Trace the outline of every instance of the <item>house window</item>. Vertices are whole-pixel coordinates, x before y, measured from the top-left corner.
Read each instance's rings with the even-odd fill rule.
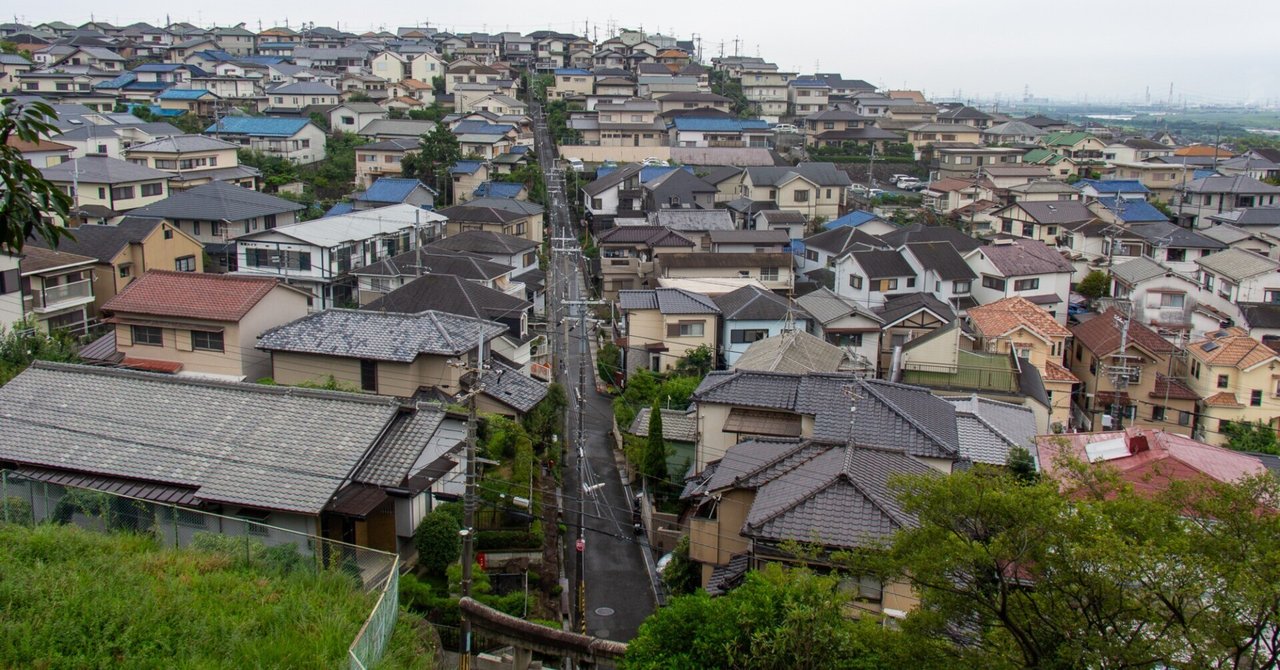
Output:
[[[705,325],[703,321],[689,321],[687,322],[682,322],[668,326],[668,335],[680,337],[702,337],[705,332]]]
[[[198,237],[201,233],[201,223],[198,221],[193,221],[192,224],[193,230],[193,234]]]
[[[1033,223],[1024,222],[1022,225],[1022,236],[1027,237],[1034,237],[1035,232]]]
[[[119,267],[118,272],[120,278],[126,278],[131,276],[131,272],[132,268],[131,264],[124,264]]]
[[[1165,421],[1166,415],[1166,407],[1156,405],[1152,407],[1151,418],[1154,421]]]
[[[1166,252],[1166,257],[1167,261],[1180,262],[1186,260],[1186,249],[1180,248],[1169,248]]]
[[[1265,302],[1275,304],[1280,304],[1280,291],[1276,290],[1265,290],[1264,300]]]
[[[817,262],[819,259],[818,252],[813,250],[805,250],[805,256],[806,260]],[[1277,292],[1277,295],[1280,296],[1280,292]]]
[[[807,189],[805,190],[798,190],[794,192],[794,202],[808,202],[810,193]]]
[[[971,290],[971,282],[967,280],[961,281],[953,281],[953,293],[957,295],[962,295],[969,294]]]
[[[163,332],[161,328],[152,326],[145,326],[133,325],[131,328],[132,340],[135,345],[158,346],[163,346]]]
[[[767,329],[736,329],[730,331],[730,341],[735,344],[744,343],[752,343],[766,338],[770,335]]]
[[[111,188],[111,197],[115,200],[126,200],[134,198],[134,186],[123,186],[121,187],[115,187]]]
[[[1225,280],[1222,281],[1218,291],[1218,295],[1227,300],[1232,300],[1232,296],[1236,285]]]
[[[1224,374],[1220,374],[1217,378],[1217,388],[1222,389],[1227,389],[1229,386],[1229,375]]]
[[[897,277],[892,279],[880,279],[878,291],[883,292],[893,290],[897,290],[898,286],[898,281]]]
[[[851,288],[857,289],[861,289],[863,284],[863,277],[856,275],[849,275],[849,284]]]
[[[375,393],[377,392],[377,361],[366,359],[361,359],[360,364],[361,386],[362,390]]]
[[[983,287],[1000,291],[1004,291],[1006,287],[1006,280],[996,277],[983,275],[982,283]]]
[[[179,272],[196,272],[195,256],[186,256],[175,259],[175,270]]]
[[[767,267],[761,268],[760,277],[760,281],[778,281],[779,277],[779,269],[776,267]]]
[[[224,340],[223,333],[219,331],[201,331],[193,330],[191,332],[192,346],[194,350],[224,352]]]
[[[150,183],[141,185],[141,195],[144,197],[162,195],[163,187],[161,183]]]
[[[1184,305],[1185,296],[1183,294],[1163,293],[1161,295],[1160,306],[1163,308],[1182,308]]]
[[[1214,287],[1214,283],[1215,275],[1205,273],[1202,278],[1203,282],[1203,288],[1208,291],[1212,291]]]
[[[1016,280],[1014,284],[1014,290],[1021,291],[1039,289],[1039,278],[1032,278],[1030,279],[1024,279]]]
[[[914,277],[911,277],[907,278],[907,288],[911,288],[915,287],[916,283],[916,278]]]

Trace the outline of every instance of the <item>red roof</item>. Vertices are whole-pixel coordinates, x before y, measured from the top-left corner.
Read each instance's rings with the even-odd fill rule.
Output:
[[[237,322],[279,283],[276,279],[212,274],[153,270],[146,273],[105,304],[102,309],[115,313],[142,314],[155,316],[189,318],[229,322]]]
[[[1167,377],[1163,374],[1157,373],[1153,391],[1148,394],[1153,398],[1163,398],[1183,400],[1199,400],[1200,398],[1182,379]]]
[[[1123,479],[1141,493],[1155,493],[1166,489],[1172,481],[1184,481],[1204,478],[1231,483],[1246,477],[1266,473],[1266,467],[1256,458],[1244,453],[1199,442],[1190,438],[1158,430],[1129,428],[1122,431],[1037,436],[1036,440],[1040,463],[1046,472],[1052,473],[1061,449],[1081,460],[1088,460],[1088,445],[1105,442],[1124,449],[1107,448],[1100,451],[1109,454],[1093,461],[1115,468]]]
[[[119,365],[125,368],[154,372],[174,374],[182,370],[184,365],[179,362],[129,357],[124,357]]]

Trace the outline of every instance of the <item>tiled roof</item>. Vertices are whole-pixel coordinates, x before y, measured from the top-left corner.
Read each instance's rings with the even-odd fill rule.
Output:
[[[1156,373],[1156,379],[1153,389],[1148,396],[1152,398],[1186,400],[1198,400],[1201,398],[1188,385],[1185,381],[1172,377],[1168,377],[1160,373]]]
[[[931,293],[918,292],[890,296],[876,313],[885,324],[892,324],[925,308],[945,321],[950,322],[956,318],[955,312],[951,306],[935,297]]]
[[[301,131],[310,123],[310,119],[297,119],[273,117],[238,117],[230,116],[221,119],[204,130],[205,134],[224,134],[281,137],[290,137]]]
[[[696,231],[733,230],[735,227],[732,216],[725,210],[668,209],[650,213],[648,217],[650,224],[662,226],[677,231]]]
[[[823,229],[830,230],[843,227],[856,227],[868,222],[881,219],[873,213],[861,210],[855,210],[823,224]]]
[[[110,184],[157,180],[167,180],[171,177],[169,173],[117,159],[103,156],[85,156],[50,167],[40,169],[46,179],[57,182],[102,183]]]
[[[805,317],[786,298],[766,289],[748,285],[714,298],[712,300],[720,310],[722,317],[727,320],[743,320],[780,321],[786,318],[789,313],[798,318]]]
[[[1034,448],[1034,439],[1037,431],[1034,413],[1029,407],[982,398],[976,394],[971,396],[946,399],[955,406],[961,455],[971,461],[996,465],[1007,465],[1010,450],[1014,447],[1021,447],[1029,450]]]
[[[56,268],[66,267],[86,263],[96,263],[97,259],[63,251],[55,251],[32,245],[26,245],[21,253],[21,258],[19,264],[20,273],[25,276]]]
[[[905,247],[925,270],[932,270],[943,280],[969,280],[976,279],[977,275],[950,242],[942,241],[908,243]]]
[[[837,256],[856,250],[866,250],[883,248],[884,244],[876,237],[850,226],[844,226],[819,232],[804,239],[805,248],[818,249]]]
[[[357,200],[376,203],[403,203],[416,189],[430,190],[417,179],[411,178],[400,178],[382,177],[373,182],[363,194],[357,196]]]
[[[909,263],[905,260],[900,252],[892,250],[869,250],[867,251],[855,251],[849,255],[865,272],[869,279],[915,276],[915,272]]]
[[[259,385],[199,381],[181,377],[74,365],[37,363],[0,389],[0,459],[62,470],[106,475],[195,488],[198,500],[318,515],[398,413],[394,400],[352,394]]]
[[[979,241],[952,226],[928,226],[921,224],[912,224],[905,227],[883,234],[878,237],[888,245],[895,248],[909,243],[943,241],[951,243],[962,255],[981,246]]]
[[[429,311],[413,314],[389,313],[340,309],[332,309],[313,314],[264,332],[258,343],[258,348],[270,351],[305,353],[409,363],[422,354],[457,356],[475,347],[482,333],[486,340],[497,336],[508,330],[504,325],[446,313]]]
[[[839,369],[846,356],[843,350],[801,330],[790,330],[752,343],[738,358],[734,365],[735,369],[794,373],[799,374],[814,372],[832,372]]]
[[[418,313],[429,310],[488,320],[510,319],[516,320],[533,305],[522,299],[452,274],[425,274],[361,307],[365,310],[410,313]]]
[[[1083,190],[1087,185],[1100,194],[1149,194],[1150,190],[1137,179],[1130,180],[1118,179],[1109,180],[1087,179],[1082,179],[1073,184],[1076,189]]]
[[[197,100],[205,95],[214,95],[206,89],[184,89],[170,88],[156,96],[157,100]]]
[[[1145,200],[1134,198],[1123,198],[1115,196],[1097,198],[1096,203],[1114,215],[1122,222],[1130,224],[1149,222],[1168,222],[1168,218],[1153,205]]]
[[[94,258],[103,263],[110,263],[124,247],[131,243],[141,242],[161,224],[162,220],[130,217],[125,217],[121,222],[115,225],[86,224],[74,229],[75,239],[61,239],[57,250]],[[28,246],[48,248],[48,244],[43,238],[35,237],[27,241]]]
[[[104,304],[103,310],[116,313],[136,314],[230,322],[238,322],[263,298],[280,283],[274,278],[262,278],[234,275],[153,270],[145,273]]]
[[[1205,406],[1232,408],[1242,408],[1245,406],[1237,400],[1235,394],[1229,392],[1223,391],[1203,399]]]
[[[1072,334],[1066,328],[1058,323],[1048,312],[1021,296],[1014,296],[969,309],[967,313],[969,319],[979,334],[985,338],[997,338],[1008,334],[1019,327],[1026,328],[1044,339],[1064,338]]]
[[[1139,493],[1151,494],[1165,490],[1173,479],[1185,479],[1191,477],[1205,477],[1222,482],[1234,483],[1244,478],[1264,474],[1267,470],[1261,461],[1253,455],[1207,444],[1173,433],[1142,428],[1129,428],[1123,431],[1114,431],[1041,436],[1037,438],[1040,464],[1051,473],[1063,450],[1083,461],[1090,461],[1089,445],[1104,442],[1120,449],[1107,448],[1101,458],[1095,451],[1094,460],[1103,462]]]
[[[1005,244],[992,244],[981,248],[978,252],[986,256],[1005,277],[1012,277],[1065,272],[1069,273],[1074,271],[1073,265],[1062,257],[1061,253],[1041,241],[1032,239],[1018,239]]]
[[[1196,259],[1196,263],[1203,268],[1238,282],[1260,274],[1275,272],[1280,266],[1280,262],[1244,249],[1231,248],[1220,252]]]
[[[661,414],[663,439],[684,442],[697,442],[697,420],[696,413],[679,410],[660,408]],[[647,437],[651,407],[644,407],[639,410],[628,431],[629,434],[641,437]]]
[[[1210,365],[1219,366],[1231,366],[1245,370],[1276,357],[1276,353],[1257,339],[1252,338],[1246,330],[1236,327],[1211,332],[1204,339],[1191,343],[1188,348],[1196,358]]]
[[[1046,361],[1044,373],[1042,376],[1045,381],[1056,382],[1079,383],[1081,380],[1073,374],[1066,368],[1059,364],[1053,361]]]
[[[767,184],[781,186],[798,175],[820,186],[848,187],[852,183],[847,174],[838,168],[833,163],[814,162],[810,163],[801,163],[793,167],[747,167],[747,173],[754,185],[758,187]]]
[[[623,290],[618,293],[619,308],[623,310],[647,310],[656,309],[665,314],[719,314],[720,310],[713,300],[703,295],[676,288],[658,288],[643,290]]]
[[[181,191],[175,191],[169,197],[152,204],[130,211],[130,216],[166,218],[172,220],[181,219],[223,221],[235,222],[247,219],[303,210],[304,206],[296,202],[221,181],[215,181]]]
[[[482,393],[522,413],[528,412],[544,398],[548,391],[548,385],[522,374],[517,370],[497,360],[492,360],[481,378]]]
[[[447,419],[443,410],[421,403],[413,415],[394,424],[389,432],[382,449],[377,450],[353,477],[358,482],[390,487],[402,487],[411,473],[412,466],[417,462],[430,463],[459,447],[465,441],[466,433],[464,423],[453,419]]]
[[[470,230],[461,232],[431,243],[429,247],[447,250],[471,252],[481,254],[504,255],[515,255],[536,248],[538,243],[526,238],[516,237],[495,232]]]
[[[1120,321],[1124,316],[1114,308],[1110,308],[1095,317],[1072,326],[1070,331],[1075,340],[1085,345],[1097,356],[1105,356],[1117,352],[1120,348],[1122,327]],[[1173,353],[1174,346],[1138,320],[1129,320],[1128,341],[1156,355]]]
[[[820,288],[796,299],[797,304],[810,314],[820,323],[824,325],[836,320],[855,314],[861,315],[875,322],[881,322],[880,317],[864,309],[854,301],[839,295],[826,288]]]
[[[1070,201],[1026,201],[1015,203],[1013,207],[1021,208],[1037,222],[1043,224],[1058,224],[1090,221],[1097,217],[1082,201],[1072,200]]]
[[[1149,258],[1143,257],[1138,257],[1131,260],[1112,266],[1112,275],[1130,285],[1135,285],[1143,281],[1163,276],[1170,271]]]

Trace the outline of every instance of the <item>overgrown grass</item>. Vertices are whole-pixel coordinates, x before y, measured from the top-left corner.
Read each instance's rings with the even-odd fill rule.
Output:
[[[0,667],[74,668],[89,667],[171,668],[328,668],[345,666],[347,650],[372,608],[373,598],[357,588],[349,576],[338,572],[317,574],[302,570],[272,573],[243,565],[227,554],[161,548],[151,537],[124,534],[102,535],[69,526],[40,526],[33,528],[0,524]],[[411,667],[397,660],[417,657],[410,651],[424,643],[404,631],[410,624],[401,624],[384,668]]]

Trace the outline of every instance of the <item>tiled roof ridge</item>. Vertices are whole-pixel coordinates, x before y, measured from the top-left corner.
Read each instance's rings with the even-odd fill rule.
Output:
[[[957,449],[939,436],[930,428],[924,425],[912,414],[907,412],[876,389],[877,386],[886,386],[916,392],[923,392],[927,395],[931,395],[920,387],[880,380],[859,380],[858,386],[865,389],[890,408],[897,414],[940,446],[944,452],[959,453]],[[869,382],[875,381],[875,385]]]
[[[792,444],[792,447],[780,452],[774,456],[760,461],[745,461],[752,468],[735,476],[732,484],[736,487],[740,486],[747,480],[757,475],[761,472],[779,463],[800,451],[816,443],[812,441],[799,438],[755,437],[752,442],[761,443]],[[796,468],[808,462],[825,451],[821,451],[800,462],[785,472],[790,472]],[[769,482],[764,482],[753,488],[758,488]]]

